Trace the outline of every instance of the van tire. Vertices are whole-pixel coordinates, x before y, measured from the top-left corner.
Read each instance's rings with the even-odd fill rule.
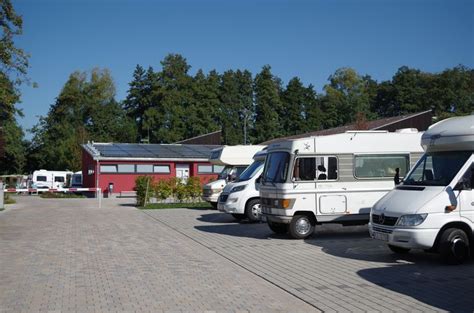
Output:
[[[274,233],[279,234],[286,234],[288,231],[288,224],[278,223],[267,221],[267,223],[269,227]]]
[[[294,215],[289,225],[289,234],[291,238],[296,239],[304,239],[310,236],[311,236],[314,231],[314,224],[310,217],[306,215]]]
[[[249,220],[251,222],[256,222],[260,220],[261,218],[261,214],[260,199],[253,199],[249,201],[248,201],[246,205],[245,211],[245,215]]]
[[[440,252],[442,262],[446,264],[454,265],[461,264],[466,261],[469,257],[470,247],[469,243],[469,239],[467,235],[463,230],[456,228],[448,228],[441,235],[439,252]]]
[[[405,248],[392,245],[388,244],[389,249],[393,252],[397,254],[405,254],[409,253],[410,249],[409,248]]]
[[[245,215],[244,214],[240,214],[232,213],[231,215],[238,221],[240,221],[245,218]]]

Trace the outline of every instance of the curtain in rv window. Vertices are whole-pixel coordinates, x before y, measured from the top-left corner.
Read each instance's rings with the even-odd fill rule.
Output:
[[[301,157],[296,159],[294,168],[293,175],[294,180],[299,181],[313,181],[317,179],[318,181],[331,180],[337,180],[337,158],[335,157],[321,156],[323,157]]]
[[[404,177],[406,175],[409,168],[409,155],[405,154],[401,155],[393,155],[355,155],[355,161],[354,174],[356,178],[393,178],[396,172],[395,173],[396,168],[401,169],[399,173],[400,177]]]

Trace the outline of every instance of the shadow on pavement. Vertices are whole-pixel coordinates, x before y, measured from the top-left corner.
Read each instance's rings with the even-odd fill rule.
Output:
[[[389,290],[412,297],[428,305],[444,310],[454,312],[474,312],[474,265],[472,261],[466,264],[457,266],[445,266],[438,263],[430,264],[398,264],[387,267],[366,269],[358,271],[357,274],[364,279],[372,283]]]
[[[214,213],[202,214],[197,220],[204,222],[213,223],[238,223],[238,222],[232,215],[218,212]]]
[[[210,233],[214,233],[232,236],[240,237],[244,237],[256,239],[284,239],[291,240],[285,235],[279,235],[275,234],[270,230],[266,224],[260,223],[251,223],[245,222],[237,223],[234,219],[232,224],[228,223],[224,225],[206,225],[194,226],[197,230]]]

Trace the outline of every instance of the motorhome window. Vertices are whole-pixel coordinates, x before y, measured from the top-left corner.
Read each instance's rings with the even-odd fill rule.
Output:
[[[101,165],[100,168],[101,173],[116,173],[117,171],[117,165]]]
[[[404,177],[408,171],[409,165],[409,155],[404,154],[402,155],[355,155],[355,161],[354,174],[356,178],[393,178],[396,172],[396,168],[400,169],[399,173],[400,177]]]
[[[151,164],[137,164],[136,167],[136,172],[139,173],[153,173],[153,165]]]
[[[255,161],[240,174],[239,177],[238,181],[246,181],[250,179],[262,168],[264,163],[263,160],[261,161]]]
[[[166,174],[170,173],[170,166],[168,165],[154,165],[153,170],[154,173]]]
[[[65,178],[61,176],[58,176],[54,177],[54,182],[65,182]]]
[[[198,174],[211,174],[213,172],[213,168],[212,165],[198,165]]]
[[[293,174],[294,179],[297,181],[311,181],[315,180],[316,176],[316,158],[314,157],[307,157],[309,158],[304,157],[306,158],[297,158],[295,164]]]
[[[36,182],[37,181],[41,181],[46,182],[47,181],[47,177],[45,176],[37,176]]]
[[[135,165],[133,164],[118,164],[118,172],[121,173],[134,173],[135,171]]]
[[[213,165],[213,173],[218,174],[222,172],[222,171],[225,167],[226,166],[220,165]]]
[[[328,157],[328,170],[327,179],[330,180],[337,180],[338,176],[337,159],[336,157]]]
[[[224,167],[222,171],[219,174],[218,179],[227,179],[228,176],[231,172],[233,168],[234,167],[229,166],[225,166],[227,167]]]
[[[266,159],[265,167],[264,171],[263,180],[265,182],[276,183],[280,183],[285,182],[287,176],[290,158],[290,154],[286,152],[273,152],[268,155]]]
[[[452,152],[442,152],[426,154],[422,157],[408,177],[404,180],[403,185],[443,186],[447,186],[472,154],[472,151],[459,152],[461,151],[454,151]]]

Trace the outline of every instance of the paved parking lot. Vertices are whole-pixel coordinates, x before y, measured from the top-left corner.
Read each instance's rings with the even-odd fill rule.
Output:
[[[133,207],[133,200],[104,199],[103,207],[99,210],[94,199],[48,200],[33,197],[20,197],[17,203],[0,212],[0,312],[195,312],[200,311],[241,312],[394,311],[441,311],[474,312],[474,262],[459,266],[448,267],[440,265],[435,255],[416,253],[401,257],[394,256],[384,245],[368,238],[366,227],[339,227],[335,225],[319,227],[311,239],[304,241],[288,240],[285,236],[273,235],[265,224],[238,224],[230,217],[216,211],[180,209],[139,211]]]

